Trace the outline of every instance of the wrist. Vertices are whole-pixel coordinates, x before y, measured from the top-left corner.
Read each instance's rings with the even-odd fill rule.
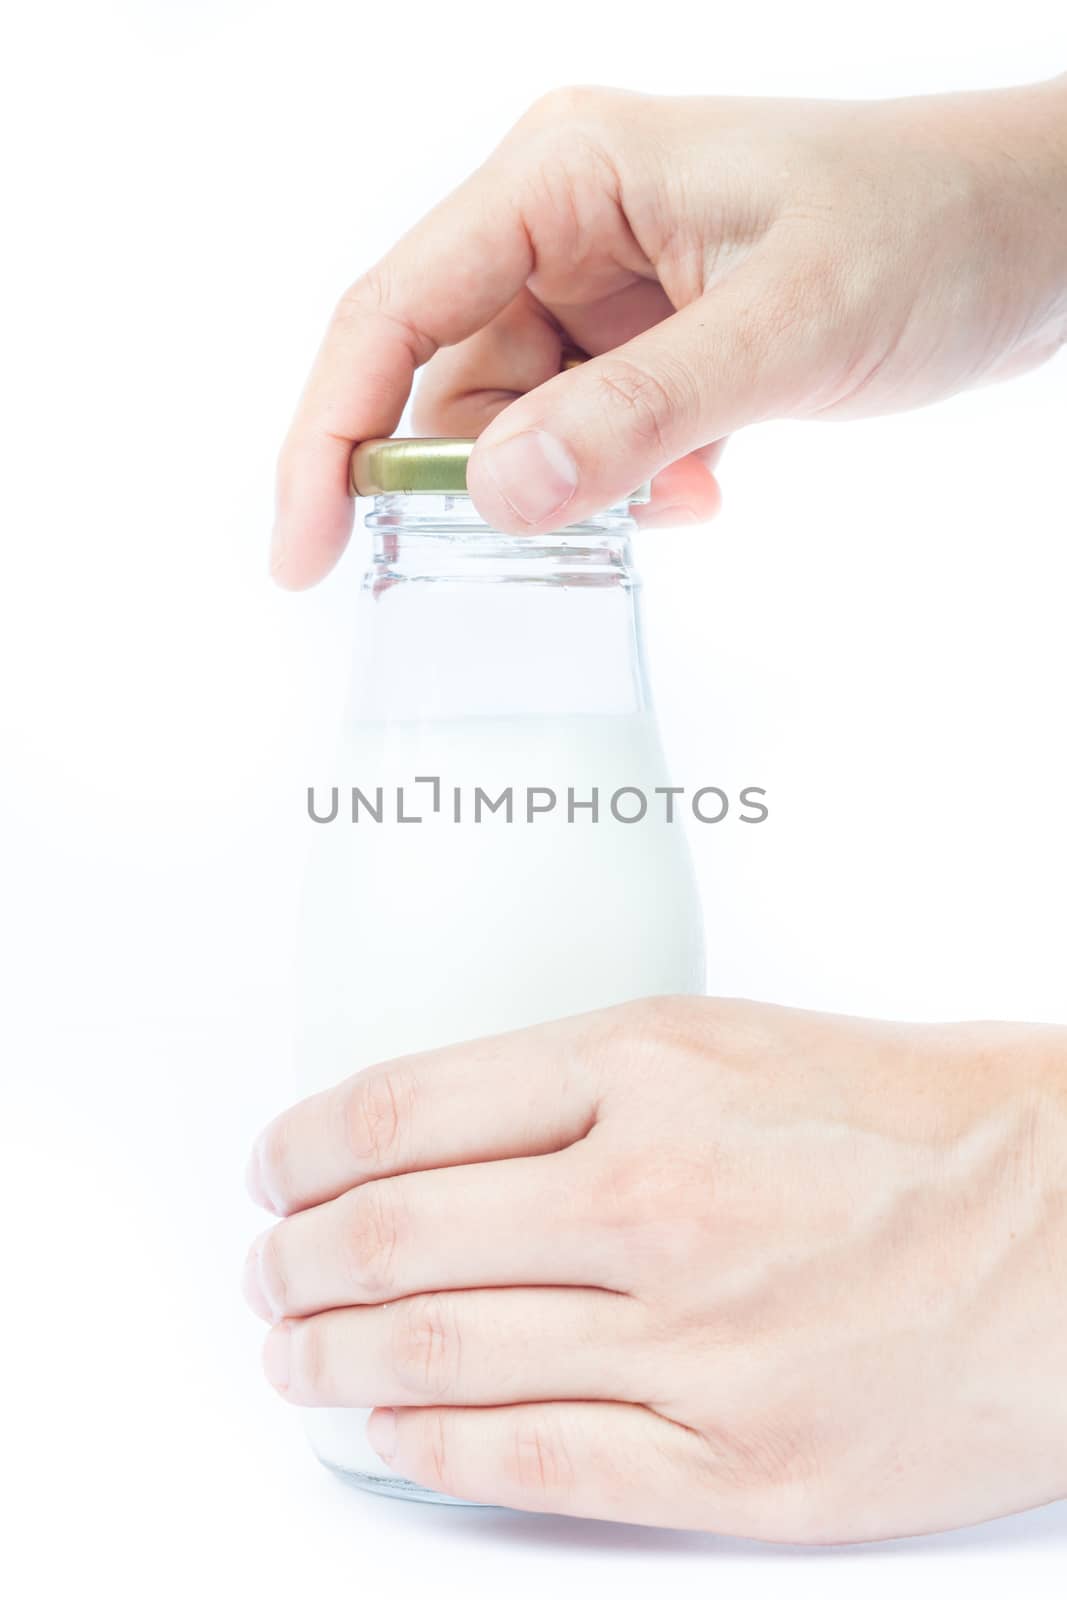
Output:
[[[1032,333],[1060,343],[1067,335],[1067,75],[1045,83],[955,98],[970,103],[960,131],[971,146],[983,178],[988,246],[1005,245],[1018,284],[1020,303],[1029,312]]]
[[[1054,1493],[1061,1498],[1067,1496],[1067,1027],[1037,1029],[1039,1059],[1035,1069],[1035,1087],[1033,1103],[1035,1181],[1039,1195],[1038,1249],[1036,1253],[1044,1279],[1049,1334],[1047,1399],[1054,1449]]]
[[[1040,1135],[1041,1171],[1051,1196],[1067,1212],[1067,1028],[1050,1026],[1035,1029],[1036,1060],[1033,1069],[1035,1120]],[[1067,1286],[1067,1257],[1060,1262],[1061,1281]]]
[[[986,1376],[1010,1420],[1004,1449],[1018,1449],[1046,1499],[1067,1497],[1067,1102],[1067,1027],[980,1023],[980,1034],[972,1039],[971,1062],[980,1110],[971,1132],[979,1132],[976,1147],[989,1135],[992,1160],[972,1192],[970,1209],[983,1241],[973,1311],[974,1326],[996,1323],[998,1356]]]
[[[1003,1150],[1041,1203],[1067,1202],[1067,1026],[1000,1022],[964,1024],[964,1042],[957,1066],[966,1061],[965,1072],[972,1086],[971,1129],[991,1118],[1000,1122],[1004,1138]]]

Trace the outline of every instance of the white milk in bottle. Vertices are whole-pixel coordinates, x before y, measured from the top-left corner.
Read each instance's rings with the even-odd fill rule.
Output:
[[[356,659],[349,713],[335,767],[309,793],[310,856],[302,924],[299,1071],[307,1094],[393,1057],[651,995],[703,991],[704,973],[700,909],[681,820],[682,805],[672,803],[646,680],[627,502],[553,537],[497,534],[480,520],[464,490],[469,441],[395,440],[364,444],[354,455],[355,488],[376,498],[366,518],[373,550],[353,624]],[[312,1445],[323,1462],[368,1489],[432,1501],[443,1497],[392,1476],[365,1440],[366,1411],[317,1408],[304,1413]]]

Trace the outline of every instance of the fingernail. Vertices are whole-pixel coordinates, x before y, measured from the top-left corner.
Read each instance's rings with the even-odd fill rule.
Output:
[[[241,1279],[246,1301],[264,1322],[278,1322],[283,1315],[282,1294],[278,1293],[281,1286],[271,1280],[263,1247],[270,1229],[259,1237],[255,1238],[245,1259],[245,1273]]]
[[[373,1410],[367,1425],[367,1438],[372,1448],[386,1463],[390,1462],[395,1451],[396,1431],[396,1415],[395,1410],[388,1408]]]
[[[278,1390],[284,1392],[289,1385],[291,1329],[287,1323],[280,1323],[271,1330],[264,1345],[262,1361],[265,1374],[269,1382]]]
[[[284,564],[286,554],[287,540],[284,525],[280,520],[276,520],[273,527],[270,546],[269,571],[271,576],[277,576]]]
[[[246,1302],[257,1315],[269,1322],[277,1320],[264,1284],[261,1266],[261,1242],[264,1235],[260,1235],[252,1244],[245,1261],[242,1277],[242,1290]]]
[[[498,492],[517,517],[530,524],[538,523],[560,512],[573,497],[578,485],[578,468],[568,448],[552,435],[542,430],[528,430],[487,449],[484,459],[485,470]]]
[[[260,1141],[256,1141],[245,1170],[245,1184],[247,1192],[254,1202],[261,1207],[277,1214],[276,1209],[267,1191],[263,1173],[263,1166]]]

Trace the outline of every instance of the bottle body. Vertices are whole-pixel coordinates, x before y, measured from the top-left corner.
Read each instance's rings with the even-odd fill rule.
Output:
[[[624,533],[614,530],[584,566],[590,539],[575,535],[543,556],[504,545],[505,575],[493,574],[487,543],[457,556],[448,524],[438,534],[423,528],[414,536],[442,542],[404,552],[403,535],[377,534],[351,705],[333,781],[317,789],[303,922],[300,1071],[308,1093],[378,1061],[659,993],[701,992],[704,980],[701,914],[684,834],[663,798],[669,783],[645,681],[634,585]],[[319,1459],[368,1488],[420,1498],[440,1498],[390,1476],[364,1439],[366,1412],[325,1409],[306,1412],[307,1429]]]

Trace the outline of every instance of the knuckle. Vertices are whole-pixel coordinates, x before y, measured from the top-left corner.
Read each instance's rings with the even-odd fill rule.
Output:
[[[718,1068],[735,1053],[738,1039],[744,1039],[752,1026],[744,1012],[712,997],[687,995],[659,995],[632,1002],[626,1009],[627,1059],[644,1074],[650,1071],[669,1069],[671,1078],[677,1081],[686,1067],[698,1072],[704,1085],[708,1083],[710,1064]]]
[[[640,1042],[658,1047],[673,1043],[696,1015],[705,1016],[701,1000],[694,1005],[694,997],[671,995],[655,995],[631,1002],[628,1008],[633,1034]]]
[[[284,1314],[290,1305],[291,1295],[287,1254],[284,1237],[285,1227],[280,1224],[271,1229],[263,1238],[259,1246],[259,1268],[260,1278],[270,1307],[276,1318]]]
[[[661,1072],[668,1066],[672,1080],[677,1080],[682,1066],[691,1059],[706,1079],[709,1039],[715,1022],[714,1003],[706,997],[687,995],[659,995],[626,1002],[592,1015],[573,1047],[585,1074],[605,1092],[622,1083],[630,1087],[643,1083],[650,1070]]]
[[[601,1014],[599,1025],[589,1032],[589,1044],[594,1060],[615,1072],[631,1070],[643,1075],[649,1068],[661,1067],[668,1058],[672,1073],[676,1075],[681,1057],[692,1058],[706,1065],[710,1040],[714,1040],[716,1023],[715,1003],[706,997],[679,995],[657,995],[630,1001]]]
[[[386,308],[388,294],[385,275],[379,265],[365,272],[344,290],[337,304],[334,314],[335,321],[342,323],[359,320],[378,314]]]
[[[418,1481],[442,1493],[462,1496],[456,1480],[455,1455],[447,1413],[430,1409],[420,1416],[418,1456]]]
[[[801,1543],[820,1542],[840,1537],[840,1526],[829,1480],[816,1457],[812,1439],[799,1430],[751,1417],[737,1429],[705,1430],[706,1474],[719,1501],[725,1494],[743,1508],[749,1532],[755,1536]]]
[[[353,1193],[353,1203],[347,1229],[347,1243],[351,1256],[353,1281],[372,1299],[387,1299],[396,1285],[396,1259],[402,1232],[400,1206],[386,1184],[371,1183]]]
[[[568,134],[579,128],[603,122],[608,114],[613,97],[611,91],[597,86],[575,84],[557,86],[538,97],[523,116],[522,123],[539,130],[546,127]]]
[[[404,345],[408,348],[413,365],[420,366],[434,353],[433,341],[418,329],[410,317],[403,313],[403,297],[398,291],[396,271],[388,268],[385,262],[380,262],[363,274],[344,291],[335,307],[331,324],[331,333],[341,334],[358,327],[369,319],[391,324]]]
[[[808,1455],[794,1434],[780,1423],[750,1416],[728,1431],[723,1429],[710,1435],[716,1473],[721,1479],[738,1489],[754,1491],[765,1489],[778,1491],[806,1481],[810,1475]]]
[[[669,432],[684,409],[684,384],[676,373],[665,367],[661,373],[653,373],[631,359],[615,356],[601,359],[589,370],[599,385],[601,399],[622,416],[628,435],[635,436],[658,453],[667,452]]]
[[[315,1317],[295,1320],[289,1324],[289,1393],[300,1404],[329,1403],[330,1397],[328,1378],[328,1362],[323,1320]]]
[[[538,1500],[565,1498],[574,1485],[575,1478],[573,1466],[559,1426],[542,1419],[518,1421],[513,1438],[512,1469],[514,1484],[522,1496]]]
[[[460,1337],[454,1307],[448,1296],[437,1294],[418,1295],[395,1306],[390,1333],[390,1361],[393,1373],[405,1390],[422,1400],[433,1400],[453,1391],[458,1380],[460,1359]]]
[[[277,1211],[284,1213],[292,1209],[296,1195],[296,1185],[294,1179],[294,1159],[291,1136],[286,1119],[281,1116],[269,1124],[261,1136],[258,1147],[262,1181],[272,1204]]]
[[[352,1084],[345,1106],[345,1124],[348,1149],[357,1162],[379,1169],[388,1165],[396,1153],[405,1119],[404,1113],[410,1111],[411,1090],[395,1071],[387,1069],[370,1071],[357,1077]]]
[[[719,1213],[723,1205],[713,1156],[706,1150],[696,1156],[690,1147],[663,1142],[653,1150],[644,1144],[627,1144],[614,1151],[598,1174],[599,1223],[608,1255],[616,1262],[621,1281],[658,1285],[671,1306],[687,1304],[687,1287],[694,1282],[694,1274],[706,1275],[710,1240],[720,1237],[726,1225]]]
[[[610,1212],[613,1224],[632,1239],[639,1237],[659,1254],[669,1249],[671,1256],[684,1253],[690,1243],[698,1250],[714,1207],[711,1164],[681,1150],[663,1146],[654,1153],[645,1149],[620,1150],[604,1176],[604,1187],[611,1197]]]

